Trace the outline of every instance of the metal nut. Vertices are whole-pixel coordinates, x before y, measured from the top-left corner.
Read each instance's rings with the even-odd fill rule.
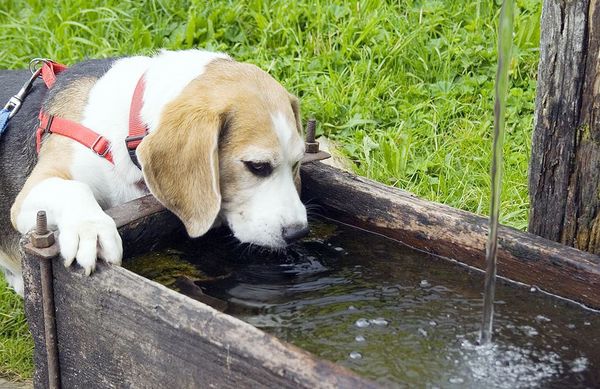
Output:
[[[41,234],[33,233],[30,238],[32,245],[36,248],[46,248],[51,246],[55,243],[55,239],[53,231],[49,231],[44,234]]]
[[[318,153],[319,151],[319,142],[315,141],[313,142],[306,142],[305,147],[305,152],[308,153]]]

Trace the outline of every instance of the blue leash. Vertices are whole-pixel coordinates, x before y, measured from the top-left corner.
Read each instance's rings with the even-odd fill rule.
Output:
[[[0,111],[0,138],[4,132],[7,128],[10,117],[10,111],[5,108]]]
[[[36,70],[32,67],[43,60],[35,59],[30,64],[30,70],[32,71],[32,75],[19,91],[16,95],[12,96],[0,112],[0,138],[7,128],[10,120],[19,110],[25,98],[29,92],[34,82],[41,74],[41,67]]]

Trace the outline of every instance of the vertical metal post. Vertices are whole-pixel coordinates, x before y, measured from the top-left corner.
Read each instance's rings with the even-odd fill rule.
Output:
[[[36,228],[30,237],[30,242],[23,247],[27,252],[39,259],[42,303],[43,307],[44,334],[47,357],[47,363],[48,387],[51,389],[60,389],[60,376],[56,327],[53,282],[52,259],[58,255],[59,250],[56,244],[53,232],[48,231],[46,213],[40,210],[37,215]]]
[[[43,306],[45,339],[47,354],[49,389],[60,389],[60,383],[58,353],[56,334],[56,328],[53,284],[52,259],[40,259],[40,265],[41,279]]]

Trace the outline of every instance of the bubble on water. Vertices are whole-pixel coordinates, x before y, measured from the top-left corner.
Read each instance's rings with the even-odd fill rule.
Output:
[[[537,287],[533,286],[530,288],[530,292],[536,292],[537,291]]]
[[[381,326],[386,326],[389,324],[387,320],[383,318],[377,318],[375,319],[370,319],[369,322],[374,325]]]
[[[526,387],[538,387],[545,379],[561,374],[563,365],[560,356],[552,351],[543,351],[525,347],[520,347],[494,342],[481,346],[465,340],[462,344],[463,348],[463,362],[469,370],[478,387],[498,387],[503,388]]]
[[[349,312],[350,311],[356,311],[357,309],[355,306],[351,305],[348,307]]]
[[[364,318],[359,318],[355,323],[355,325],[359,328],[364,328],[369,326],[370,324],[368,320]]]
[[[450,377],[448,381],[453,384],[460,384],[464,383],[464,379],[460,377]]]
[[[591,324],[592,323],[588,321],[584,321],[584,326],[590,326]]]
[[[536,321],[541,322],[550,322],[551,320],[551,319],[545,316],[541,315],[537,315],[535,318]]]
[[[535,328],[527,325],[523,325],[525,326],[520,326],[519,328],[525,335],[530,337],[538,335],[539,333]]]
[[[426,287],[432,286],[431,285],[427,280],[423,280],[420,282],[420,286],[425,288]]]
[[[362,358],[362,354],[358,352],[354,351],[349,354],[350,359],[357,360]]]
[[[579,357],[574,360],[571,364],[571,372],[575,373],[579,373],[584,371],[587,369],[588,365],[588,359],[585,357]]]
[[[574,329],[576,328],[575,324],[570,323],[565,326],[569,329]]]
[[[429,325],[432,326],[437,326],[437,322],[433,320],[431,320],[430,322],[429,320]]]
[[[334,251],[338,252],[342,252],[345,250],[341,247],[334,247],[334,249],[333,247]]]
[[[427,331],[422,328],[418,328],[418,332],[424,337],[427,337],[428,335]]]
[[[366,340],[364,336],[360,335],[358,335],[355,337],[355,341],[358,342],[364,342]]]

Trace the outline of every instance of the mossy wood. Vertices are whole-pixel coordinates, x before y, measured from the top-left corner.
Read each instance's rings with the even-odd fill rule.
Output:
[[[565,1],[561,0],[545,0],[542,9],[540,56],[535,121],[529,179],[529,188],[531,204],[529,231],[546,238],[596,254],[600,254],[600,29],[600,0]]]
[[[121,268],[100,264],[92,277],[85,277],[81,269],[64,268],[58,258],[54,260],[54,286],[61,380],[64,388],[79,387],[234,387],[373,387],[377,386],[334,364],[323,361],[295,347],[282,342],[243,322]],[[305,199],[321,205],[323,213],[345,222],[375,231],[425,251],[454,259],[479,268],[483,267],[487,219],[442,205],[421,200],[408,193],[316,163],[303,166],[303,195]],[[499,274],[600,308],[600,266],[599,257],[509,228],[500,228]],[[127,253],[132,255],[149,250],[160,241],[182,238],[184,233],[178,220],[149,196],[107,211],[120,227]],[[46,361],[38,260],[32,255],[25,255],[24,262],[26,312],[35,343],[36,387],[46,387]]]

